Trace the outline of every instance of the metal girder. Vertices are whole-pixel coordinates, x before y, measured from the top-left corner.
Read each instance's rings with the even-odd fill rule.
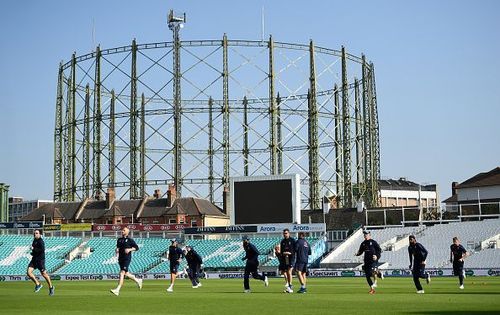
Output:
[[[173,88],[174,122],[174,183],[178,197],[182,197],[182,119],[181,77],[182,76],[180,59],[181,57],[180,50],[181,44],[179,36],[179,27],[175,27],[173,30]]]
[[[209,164],[209,168],[208,172],[209,174],[208,178],[209,182],[209,198],[210,202],[214,203],[214,159],[213,136],[213,101],[210,96],[208,103],[208,133],[209,145],[208,152]]]
[[[63,186],[63,126],[63,85],[64,75],[62,65],[62,61],[59,67],[57,88],[57,92],[55,116],[54,146],[54,195],[53,197],[54,201],[59,202],[63,200],[62,192]]]
[[[313,210],[321,209],[321,197],[319,194],[319,187],[318,150],[318,115],[316,100],[316,74],[315,70],[314,47],[313,42],[311,39],[309,52],[310,56],[309,64],[310,74],[309,79],[310,85],[309,89],[308,106],[309,113],[308,114],[308,121],[309,153],[309,199],[310,209]]]
[[[230,164],[229,157],[230,142],[229,133],[229,118],[230,114],[229,107],[229,87],[228,52],[228,42],[226,34],[224,34],[222,42],[223,50],[223,70],[222,74],[223,84],[223,107],[222,111],[223,117],[223,138],[222,142],[223,150],[223,161],[224,167],[223,184],[228,186],[229,182],[230,171],[229,162]]]
[[[363,95],[362,99],[363,105],[363,136],[364,158],[364,186],[366,198],[365,202],[366,201],[370,207],[371,206],[373,193],[371,188],[372,168],[371,141],[370,111],[369,88],[368,72],[366,60],[364,55],[362,55],[362,87]]]
[[[371,80],[370,88],[371,94],[370,111],[371,115],[370,119],[371,123],[371,133],[373,138],[372,143],[372,168],[373,166],[371,185],[372,190],[374,193],[372,199],[373,203],[372,206],[378,206],[379,202],[378,194],[378,181],[380,178],[380,153],[379,130],[378,113],[376,92],[375,75],[375,71],[373,63],[370,63],[370,82]]]
[[[93,194],[96,198],[100,198],[102,191],[101,168],[101,158],[102,154],[101,133],[102,118],[101,97],[101,57],[100,46],[96,46],[95,65],[94,88],[94,116],[93,123],[94,121],[93,136],[93,177],[94,189]]]
[[[85,101],[84,108],[85,106],[84,123],[84,135],[85,139],[83,143],[83,150],[84,154],[83,158],[84,170],[84,197],[89,199],[90,195],[90,174],[91,170],[90,165],[90,142],[91,144],[90,135],[90,122],[91,118],[90,111],[90,89],[87,83],[85,97]]]
[[[277,129],[277,112],[275,95],[274,86],[274,76],[275,78],[274,69],[274,45],[272,37],[270,35],[268,44],[269,56],[269,71],[268,75],[269,87],[269,120],[270,142],[269,146],[270,148],[270,174],[274,175],[278,173],[277,150],[278,152]]]
[[[108,187],[114,187],[115,183],[115,125],[115,101],[116,99],[114,90],[111,91],[111,96],[109,112],[110,113],[109,138],[108,154],[109,158],[108,171],[109,169],[109,182]]]
[[[362,121],[360,107],[360,90],[359,83],[358,79],[355,79],[355,137],[356,159],[356,182],[357,192],[356,199],[357,201],[361,195],[362,197],[362,191],[360,190],[360,186],[363,181],[363,168],[361,148],[362,144]]]
[[[70,89],[71,97],[69,103],[69,118],[68,116],[69,124],[68,138],[69,143],[68,158],[68,167],[69,171],[67,192],[68,194],[67,201],[75,201],[76,190],[75,186],[76,168],[76,138],[75,140],[76,132],[76,113],[75,115],[76,107],[76,54],[74,53],[72,57],[71,74],[71,91]]]
[[[277,94],[276,103],[276,120],[277,132],[276,130],[277,136],[277,143],[278,147],[277,151],[278,167],[278,174],[283,174],[283,153],[282,132],[281,111],[281,99],[279,93]]]
[[[131,63],[131,70],[130,93],[131,97],[130,102],[130,154],[130,171],[129,175],[130,181],[130,192],[129,190],[130,199],[136,199],[140,196],[138,195],[137,162],[137,95],[137,48],[135,38],[132,42]]]
[[[343,142],[343,151],[342,155],[343,159],[343,195],[342,206],[347,208],[353,206],[352,195],[351,172],[351,156],[350,145],[351,147],[350,120],[349,96],[347,72],[347,62],[345,49],[342,45],[342,112]]]
[[[335,148],[335,168],[336,190],[336,197],[338,201],[342,201],[341,200],[343,190],[342,180],[343,182],[342,169],[342,150],[341,127],[341,113],[340,108],[339,91],[336,83],[334,86],[334,115],[335,119],[334,132],[335,140],[334,144]]]
[[[248,121],[248,114],[247,110],[248,104],[246,96],[245,96],[243,100],[243,105],[244,109],[243,116],[243,148],[244,168],[244,176],[248,176],[249,172],[249,151],[248,134],[249,130]]]
[[[140,117],[141,121],[140,126],[140,197],[143,198],[146,196],[145,184],[146,178],[146,174],[145,163],[146,155],[145,120],[145,105],[146,105],[144,93],[141,93],[141,106]]]

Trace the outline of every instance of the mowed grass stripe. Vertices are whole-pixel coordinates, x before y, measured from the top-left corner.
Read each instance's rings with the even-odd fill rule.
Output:
[[[270,279],[270,286],[266,289],[261,281],[251,280],[252,294],[243,294],[243,279],[204,280],[201,288],[193,290],[188,280],[178,280],[173,293],[166,294],[167,281],[155,280],[145,281],[143,290],[139,291],[132,281],[126,281],[118,298],[108,291],[116,286],[116,281],[95,281],[63,282],[55,281],[56,293],[55,297],[49,297],[46,283],[40,293],[34,293],[32,284],[28,282],[0,282],[0,314],[26,314],[30,313],[51,314],[157,314],[161,313],[176,314],[283,314],[444,314],[500,314],[500,277],[471,277],[466,279],[465,290],[459,290],[457,278],[433,278],[430,285],[424,285],[425,295],[416,295],[412,278],[388,278],[380,281],[375,295],[370,295],[364,278],[331,278],[309,279],[307,294],[283,294],[283,279]],[[297,281],[294,289],[298,289]]]

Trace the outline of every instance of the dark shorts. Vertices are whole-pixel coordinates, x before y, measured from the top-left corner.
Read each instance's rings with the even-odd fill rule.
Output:
[[[293,268],[295,264],[295,258],[294,256],[290,256],[286,257],[286,255],[283,259],[283,261],[284,261],[282,265],[284,268],[283,270],[287,271],[288,270],[291,268]]]
[[[294,267],[294,268],[296,272],[300,272],[307,273],[307,263],[305,263],[297,262]]]
[[[129,266],[131,262],[131,260],[129,259],[125,260],[119,260],[120,271],[123,271],[128,272],[129,270]]]
[[[377,268],[377,266],[375,262],[373,262],[369,263],[365,262],[362,268],[364,272],[370,276],[372,275]]]
[[[179,263],[180,262],[174,261],[170,261],[170,273],[176,274],[178,273]]]
[[[454,261],[453,264],[453,273],[455,276],[459,276],[463,274],[463,270],[464,262],[462,261]]]
[[[280,263],[278,267],[278,270],[281,271],[286,271],[290,268],[287,268],[287,267],[284,263]]]
[[[245,268],[245,273],[250,273],[257,272],[258,270],[258,263],[252,262],[247,262]]]
[[[28,267],[30,267],[34,269],[37,269],[42,273],[46,271],[45,264],[45,260],[38,260],[32,259],[29,264]]]

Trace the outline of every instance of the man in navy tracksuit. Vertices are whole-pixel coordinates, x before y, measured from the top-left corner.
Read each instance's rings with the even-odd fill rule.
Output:
[[[202,286],[202,285],[199,280],[198,276],[201,269],[201,267],[203,263],[201,256],[190,246],[186,246],[186,252],[185,256],[188,266],[188,271],[187,269],[188,276],[192,283],[192,287],[194,288],[198,288]]]
[[[364,237],[364,241],[360,245],[358,252],[357,251],[356,256],[361,256],[359,255],[364,254],[364,261],[363,270],[365,274],[366,279],[370,287],[369,294],[374,294],[375,292],[374,288],[376,287],[377,276],[382,278],[382,274],[377,270],[377,263],[381,256],[381,249],[379,245],[376,241],[372,239],[369,231],[363,231]],[[375,282],[373,282],[371,278],[373,275]]]
[[[427,284],[431,283],[430,282],[430,274],[425,272],[426,259],[428,252],[423,245],[417,242],[414,235],[409,235],[409,244],[408,251],[409,255],[410,263],[409,269],[412,269],[413,279],[418,293],[423,295],[424,291],[420,283],[419,278],[426,279]]]
[[[34,232],[34,237],[31,248],[31,252],[32,258],[28,266],[27,271],[27,275],[35,284],[35,292],[39,292],[43,286],[36,278],[33,273],[34,269],[38,269],[43,277],[46,281],[49,286],[49,294],[50,296],[54,295],[54,286],[52,285],[50,277],[47,273],[45,267],[45,247],[44,242],[41,236],[41,230],[36,229]]]
[[[124,282],[124,278],[126,277],[134,281],[137,285],[139,289],[142,289],[142,279],[139,279],[129,272],[129,266],[131,262],[132,256],[132,252],[139,250],[139,247],[133,239],[129,237],[129,229],[126,227],[122,229],[122,237],[117,240],[116,249],[115,251],[118,256],[118,262],[120,267],[119,282],[118,286],[114,289],[111,289],[110,292],[118,296],[121,288]]]
[[[299,232],[298,239],[295,244],[296,261],[294,269],[295,269],[300,283],[302,287],[296,293],[307,293],[306,284],[306,279],[308,259],[311,254],[311,248],[309,244],[305,238],[305,232]]]
[[[251,244],[249,239],[246,235],[243,238],[243,247],[246,253],[242,260],[246,260],[246,264],[244,272],[244,293],[250,293],[249,278],[250,274],[252,274],[253,278],[264,281],[265,286],[268,287],[268,281],[267,276],[261,275],[257,272],[259,264],[258,258],[259,252],[255,246],[255,245]]]
[[[459,277],[459,282],[460,284],[459,289],[464,289],[464,269],[463,271],[464,264],[464,260],[467,254],[466,250],[460,243],[458,237],[453,237],[453,243],[450,247],[450,260],[453,264],[453,274]]]
[[[171,283],[167,290],[167,292],[173,292],[173,288],[178,271],[179,266],[181,261],[184,256],[183,252],[181,248],[179,248],[177,239],[172,239],[171,242],[171,246],[169,246],[168,255],[168,256],[170,267]]]

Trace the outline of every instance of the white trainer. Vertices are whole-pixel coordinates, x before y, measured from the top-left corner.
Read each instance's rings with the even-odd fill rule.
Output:
[[[173,287],[169,286],[166,291],[169,292],[173,292]]]
[[[113,294],[117,296],[119,296],[119,290],[117,289],[112,289],[109,291]]]
[[[141,289],[142,291],[143,283],[143,279],[137,279],[137,285],[140,291]]]
[[[420,294],[424,294],[424,290],[419,290],[415,293]]]
[[[266,276],[265,275],[264,281],[265,287],[268,287],[269,285],[268,277]]]
[[[200,281],[197,285],[198,287],[202,287],[202,283]]]
[[[252,292],[248,289],[246,289],[245,288],[244,293],[250,293]]]
[[[464,285],[461,285],[460,284],[459,289],[463,290],[464,289]]]

